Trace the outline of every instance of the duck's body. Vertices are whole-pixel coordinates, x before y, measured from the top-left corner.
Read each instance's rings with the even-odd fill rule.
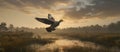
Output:
[[[57,21],[53,23],[53,25],[52,23],[50,27],[49,27],[45,29],[49,32],[56,30],[55,28],[60,25],[61,21]]]
[[[53,17],[52,18],[50,14],[48,14],[48,19],[44,18],[34,18],[37,20],[43,23],[50,25],[51,26],[46,28],[46,29],[49,33],[50,32],[54,31],[57,26],[59,26],[59,24],[64,20],[55,21]]]

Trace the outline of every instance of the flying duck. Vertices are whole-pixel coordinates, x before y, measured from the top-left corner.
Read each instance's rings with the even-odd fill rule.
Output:
[[[57,29],[55,29],[58,25],[59,27],[59,25],[63,20],[62,19],[58,21],[55,21],[55,20],[50,13],[49,15],[48,13],[48,19],[46,18],[40,18],[36,17],[35,19],[38,21],[43,23],[46,24],[51,25],[45,29],[47,30],[45,31],[50,32],[51,32]]]

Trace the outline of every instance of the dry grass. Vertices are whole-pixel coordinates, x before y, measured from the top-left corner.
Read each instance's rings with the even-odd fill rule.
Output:
[[[120,47],[120,33],[74,33],[68,32],[70,33],[60,33],[57,35],[65,36],[69,38],[75,39],[83,41],[87,41],[94,42],[94,43],[102,45],[108,47],[114,47],[115,46]],[[57,33],[56,32],[56,34],[57,34]]]

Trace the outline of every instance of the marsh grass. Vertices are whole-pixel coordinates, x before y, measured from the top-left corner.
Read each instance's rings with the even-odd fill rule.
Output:
[[[69,48],[64,48],[63,51],[66,52],[118,52],[120,51],[119,47],[120,49],[120,33],[74,33],[71,32],[67,33],[53,33],[59,36],[65,37],[65,38],[70,40],[72,39],[82,41],[92,42],[96,44],[96,46],[99,45],[103,46],[105,48],[95,49],[94,49],[90,47],[84,47],[76,46]],[[32,38],[33,34],[34,33],[26,32],[0,32],[0,49],[4,48],[2,49],[6,52],[28,52],[32,51],[30,52],[35,52],[35,49],[30,49],[32,48],[28,47],[25,46],[29,46],[30,42],[31,43],[37,42],[36,41],[44,46],[46,44],[51,42],[50,40],[52,39],[40,39]],[[54,50],[53,52],[60,52],[59,48],[55,49]],[[44,52],[47,52],[47,49],[46,51]],[[50,51],[48,51],[48,52],[52,52]],[[1,49],[0,51],[2,51]]]

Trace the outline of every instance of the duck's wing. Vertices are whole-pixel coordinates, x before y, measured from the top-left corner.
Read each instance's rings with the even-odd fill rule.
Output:
[[[48,19],[44,18],[36,18],[38,17],[35,18],[36,20],[49,25],[53,24],[54,22]]]
[[[55,21],[54,17],[50,16],[48,16],[48,19],[52,21]]]

